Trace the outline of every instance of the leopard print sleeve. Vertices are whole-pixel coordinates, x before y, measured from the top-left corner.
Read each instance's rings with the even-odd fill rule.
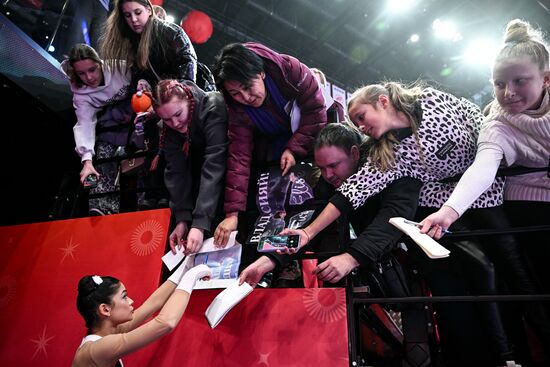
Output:
[[[464,98],[461,98],[461,103],[464,113],[464,117],[466,129],[470,132],[471,136],[477,140],[482,126],[484,118],[482,113],[480,109],[477,105],[470,101]]]
[[[347,179],[337,190],[348,200],[355,210],[363,205],[367,200],[367,199],[380,192],[394,181],[402,177],[397,170],[391,170],[384,172],[381,171],[374,166],[368,159],[363,166],[354,174]]]
[[[463,173],[474,160],[476,149],[476,143],[482,120],[482,113],[475,104],[447,93],[430,88],[426,88],[423,92],[420,101],[422,109],[422,118],[417,137],[410,135],[394,146],[395,159],[394,166],[386,172],[382,172],[368,160],[357,173],[351,176],[338,190],[350,203],[356,209],[364,204],[367,199],[381,191],[392,182],[402,177],[409,177],[416,178],[424,182],[433,182],[458,175]],[[433,195],[433,190],[428,192]]]

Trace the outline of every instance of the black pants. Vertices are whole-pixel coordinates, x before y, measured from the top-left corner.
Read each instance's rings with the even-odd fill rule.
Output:
[[[478,304],[468,303],[443,303],[435,305],[444,353],[451,365],[474,364],[495,364],[513,358],[501,313],[498,304],[494,302],[483,302]],[[494,261],[484,247],[472,237],[464,240],[441,239],[440,243],[451,251],[450,258],[433,260],[418,251],[416,245],[412,245],[412,255],[417,254],[419,268],[427,280],[433,295],[439,296],[462,295],[487,295],[498,294],[497,280]],[[455,231],[473,229],[473,222],[477,225],[488,221],[485,217],[493,217],[490,213],[470,211],[450,228]],[[421,220],[434,210],[430,208],[417,208],[417,219]]]
[[[548,269],[549,252],[548,233],[531,233],[525,237],[521,235],[507,235],[489,236],[482,242],[511,294],[539,294],[543,292],[530,267],[529,262],[525,255],[525,249],[530,254],[530,250],[535,252],[529,257],[534,260],[544,262],[538,267],[542,273],[550,276]],[[521,313],[545,346],[545,352],[550,358],[550,320],[549,315],[543,304],[539,302],[521,302],[518,308]],[[474,223],[470,224],[471,228],[486,228],[499,229],[508,228],[512,226],[505,211],[503,206],[493,208],[473,210],[470,220],[478,223],[478,227]],[[535,209],[538,207],[531,202],[520,217],[524,218],[523,226],[536,225],[538,220],[542,219],[541,223],[550,219],[550,211],[549,209],[545,218],[543,213]],[[522,237],[524,242],[530,242],[522,244]],[[548,293],[549,289],[543,290]]]
[[[514,274],[509,274],[510,278],[511,290],[518,294],[550,294],[550,232],[532,232],[516,235],[522,253],[530,271],[528,280],[524,277],[514,277]],[[523,227],[550,224],[550,203],[546,202],[518,201],[507,201],[504,206],[512,227]],[[522,304],[521,310],[529,325],[540,339],[542,343],[546,358],[550,360],[550,303],[527,302]]]
[[[144,199],[149,200],[151,199],[158,200],[169,197],[164,181],[164,172],[166,165],[165,159],[162,155],[158,157],[157,166],[155,170],[150,170],[153,159],[155,159],[156,155],[147,155],[145,161],[145,168],[143,181],[146,190],[143,196]],[[147,143],[147,150],[157,152],[159,148],[159,138],[160,130],[157,124],[157,119],[149,122],[145,125],[145,139]]]
[[[533,266],[535,273],[544,293],[550,294],[550,232],[535,232],[523,234],[519,234],[516,236],[528,260]],[[550,225],[550,202],[514,201],[506,201],[504,207],[507,215],[510,220],[512,226],[517,227],[544,225]]]

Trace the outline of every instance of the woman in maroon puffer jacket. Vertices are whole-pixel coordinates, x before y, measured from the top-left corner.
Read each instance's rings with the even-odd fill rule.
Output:
[[[284,175],[296,162],[296,157],[303,157],[311,152],[317,134],[327,122],[327,115],[322,92],[315,77],[309,68],[292,56],[280,54],[260,44],[254,43],[226,45],[218,56],[213,71],[218,89],[223,93],[228,107],[229,143],[224,209],[227,216],[215,231],[215,243],[225,245],[231,231],[237,230],[238,213],[246,210],[247,197],[251,166],[254,152],[254,160],[267,162],[278,160]]]

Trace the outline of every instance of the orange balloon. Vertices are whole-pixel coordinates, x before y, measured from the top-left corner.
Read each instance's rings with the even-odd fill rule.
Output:
[[[133,95],[132,98],[131,102],[132,108],[135,113],[145,112],[148,111],[152,104],[152,100],[151,99],[148,95],[143,93],[142,91],[139,91]]]

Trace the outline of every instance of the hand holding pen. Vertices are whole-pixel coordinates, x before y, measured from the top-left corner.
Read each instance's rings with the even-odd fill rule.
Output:
[[[420,222],[421,225],[420,230],[421,233],[426,234],[435,239],[440,239],[445,233],[449,233],[447,230],[460,216],[458,212],[451,207],[444,204],[438,211],[430,215]]]
[[[421,229],[423,228],[424,224],[421,223],[408,220],[404,220],[404,223],[408,224],[413,225]],[[445,234],[452,234],[452,231],[442,229],[442,232]]]

